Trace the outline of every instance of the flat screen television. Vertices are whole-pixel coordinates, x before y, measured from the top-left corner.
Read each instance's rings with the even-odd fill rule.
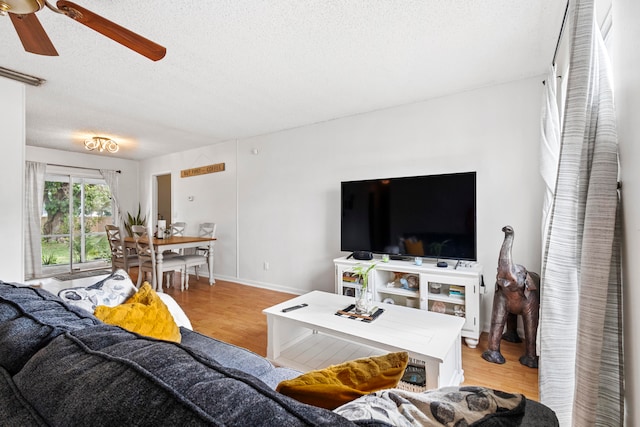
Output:
[[[390,255],[398,258],[421,256],[421,257],[476,261],[476,172],[457,173],[341,182],[341,250],[346,252],[363,251]]]

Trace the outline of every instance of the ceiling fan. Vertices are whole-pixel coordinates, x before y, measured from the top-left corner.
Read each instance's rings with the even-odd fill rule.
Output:
[[[60,0],[56,2],[57,7],[53,6],[46,0],[0,0],[0,15],[9,14],[11,20],[26,51],[31,53],[52,56],[58,56],[57,52],[35,13],[46,7],[53,11],[67,16],[117,42],[154,61],[162,59],[166,53],[166,48],[94,13],[69,1]]]

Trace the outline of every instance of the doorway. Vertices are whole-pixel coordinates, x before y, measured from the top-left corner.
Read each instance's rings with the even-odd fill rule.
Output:
[[[167,225],[171,224],[172,220],[172,197],[171,174],[156,175],[156,200],[157,204],[156,209],[158,219],[166,220]]]

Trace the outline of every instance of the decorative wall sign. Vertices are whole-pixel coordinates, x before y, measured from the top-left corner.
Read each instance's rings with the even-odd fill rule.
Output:
[[[220,163],[189,169],[181,170],[181,178],[196,176],[206,174],[225,171],[225,163]]]

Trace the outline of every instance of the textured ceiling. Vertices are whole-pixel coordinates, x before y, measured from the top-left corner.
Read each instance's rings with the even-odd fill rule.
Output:
[[[158,62],[151,61],[72,20],[43,8],[37,15],[61,56],[47,57],[25,53],[9,18],[0,16],[0,66],[45,78],[47,82],[41,87],[27,86],[27,144],[70,151],[83,151],[82,142],[86,136],[97,134],[112,137],[122,144],[118,157],[141,159],[233,139],[247,137],[409,103],[489,85],[542,75],[551,62],[566,3],[559,0],[518,1],[508,0],[341,0],[280,0],[178,1],[75,0],[78,4],[168,48],[166,57]]]

